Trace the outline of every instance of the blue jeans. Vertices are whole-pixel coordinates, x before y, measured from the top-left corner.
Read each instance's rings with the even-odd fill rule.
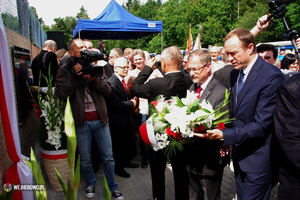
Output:
[[[108,122],[104,127],[100,119],[95,121],[85,121],[84,126],[76,126],[77,146],[77,150],[80,156],[80,162],[81,172],[84,177],[86,182],[86,186],[96,186],[96,178],[94,173],[91,161],[91,149],[92,137],[94,136],[104,163],[104,171],[109,187],[111,191],[118,189],[118,185],[115,180],[114,174],[115,164],[112,151],[112,145]]]

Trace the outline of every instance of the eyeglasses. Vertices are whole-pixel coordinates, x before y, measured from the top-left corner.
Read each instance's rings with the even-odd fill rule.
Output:
[[[200,72],[201,70],[202,69],[208,65],[210,63],[208,63],[199,68],[187,68],[188,73],[189,72],[193,71],[196,72]]]
[[[210,52],[211,55],[218,54],[218,52]]]
[[[122,66],[115,66],[118,67],[124,70],[126,69],[130,69],[130,66],[126,66],[120,67]]]

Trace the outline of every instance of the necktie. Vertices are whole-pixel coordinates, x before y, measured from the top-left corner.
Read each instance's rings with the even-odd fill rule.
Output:
[[[200,94],[202,89],[200,85],[199,85],[196,90],[197,98],[200,99]]]
[[[125,80],[123,78],[122,83],[125,91],[126,97],[127,101],[128,100],[128,96],[127,91]]]
[[[123,78],[122,82],[125,92],[126,93],[127,93],[126,84],[124,79]]]
[[[241,71],[238,81],[237,89],[237,93],[238,95],[241,90],[243,86],[244,82],[244,77],[245,73],[244,75],[243,71]]]

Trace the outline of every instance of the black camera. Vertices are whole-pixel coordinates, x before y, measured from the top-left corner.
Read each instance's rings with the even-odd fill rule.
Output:
[[[291,0],[269,0],[269,1],[268,5],[271,10],[275,10],[278,6],[285,4],[287,4],[291,2]]]
[[[78,62],[82,67],[82,71],[83,75],[87,75],[89,74],[93,77],[98,77],[103,75],[103,68],[105,67],[101,66],[94,65],[91,63],[100,60],[101,60],[104,58],[104,54],[100,52],[91,52],[87,50],[83,50],[79,53],[81,53],[81,57],[79,59],[78,57],[72,58],[70,57],[67,62],[67,66],[68,68],[72,73],[77,74],[74,70],[73,68]]]

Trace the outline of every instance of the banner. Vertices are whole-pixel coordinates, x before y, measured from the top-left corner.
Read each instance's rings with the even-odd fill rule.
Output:
[[[201,46],[201,41],[200,37],[201,39],[201,34],[199,33],[196,39],[196,40],[193,50],[199,49],[203,48]]]
[[[191,25],[190,23],[189,36],[189,37],[187,41],[187,52],[185,53],[188,53],[192,51],[193,49],[193,40],[191,30]]]
[[[0,16],[0,77],[0,107],[3,127],[7,150],[9,156],[13,163],[6,172],[5,177],[5,183],[15,185],[29,184],[33,184],[32,171],[25,162],[22,157],[20,147],[19,134],[17,116],[15,102],[13,83],[10,63],[9,58],[8,48],[4,26]],[[33,199],[33,191],[15,190],[12,199],[15,200],[29,200]]]

